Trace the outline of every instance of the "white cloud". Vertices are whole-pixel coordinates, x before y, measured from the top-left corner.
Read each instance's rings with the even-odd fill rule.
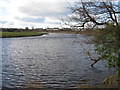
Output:
[[[56,22],[60,22],[62,21],[58,18],[50,17],[46,17],[45,19],[45,23],[51,23]]]
[[[48,1],[47,3],[47,0],[46,0],[43,2],[44,1],[40,2],[42,1],[40,0],[36,1],[32,1],[23,6],[19,7],[19,10],[24,13],[28,15],[35,16],[49,16],[47,15],[52,16],[50,15],[54,16],[62,14],[65,12],[65,5],[64,7],[65,3],[66,2],[52,2]]]
[[[70,1],[74,2],[71,0],[0,0],[0,13],[3,13],[1,14],[0,15],[0,21],[3,23],[0,23],[0,25],[1,25],[5,27],[23,27],[23,28],[27,26],[44,27],[54,27],[61,26],[57,24],[62,21],[60,19],[60,18],[66,15],[66,17],[68,13],[67,9],[68,5],[66,1]],[[43,18],[44,18],[43,22],[39,21],[37,21],[37,17],[38,19]],[[35,23],[35,21],[39,22],[40,23]],[[31,20],[26,20],[29,19]],[[33,19],[33,23],[32,21]]]

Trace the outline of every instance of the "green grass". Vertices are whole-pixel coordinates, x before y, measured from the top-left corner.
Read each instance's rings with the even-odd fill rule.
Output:
[[[0,32],[0,38],[5,38],[18,37],[23,37],[36,36],[40,36],[44,34],[48,34],[47,33],[41,32]]]

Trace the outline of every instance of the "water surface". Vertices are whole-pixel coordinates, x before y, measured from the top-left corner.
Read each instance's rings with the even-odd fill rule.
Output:
[[[3,38],[2,41],[2,86],[11,88],[20,87],[22,88],[25,87],[48,88],[73,88],[79,85],[80,84],[98,84],[108,75],[113,73],[113,70],[105,68],[105,63],[102,61],[98,62],[95,66],[95,68],[91,68],[90,66],[92,62],[86,55],[84,51],[81,47],[80,43],[82,43],[82,45],[93,53],[94,45],[92,44],[88,44],[84,43],[84,41],[89,39],[92,37],[88,36],[72,34],[63,34],[49,33],[51,34],[41,36],[31,37],[10,38]],[[74,43],[73,44],[74,41],[78,41]]]

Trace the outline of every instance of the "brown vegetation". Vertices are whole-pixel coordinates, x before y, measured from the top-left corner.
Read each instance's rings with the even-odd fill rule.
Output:
[[[120,86],[118,85],[120,81],[119,80],[118,76],[116,75],[112,75],[114,76],[110,76],[103,80],[102,84],[98,85],[93,85],[87,84],[89,85],[83,84],[78,86],[77,88],[120,88]]]

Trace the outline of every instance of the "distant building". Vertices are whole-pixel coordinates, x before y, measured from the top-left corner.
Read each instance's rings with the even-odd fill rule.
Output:
[[[45,29],[41,28],[35,28],[35,31],[43,31]]]
[[[54,30],[52,29],[54,28],[48,28],[45,30],[50,31]]]
[[[53,31],[59,31],[59,28],[53,28]]]

